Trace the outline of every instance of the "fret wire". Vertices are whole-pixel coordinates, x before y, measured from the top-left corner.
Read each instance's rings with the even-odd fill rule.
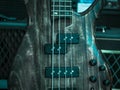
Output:
[[[66,6],[62,5],[58,6],[60,5],[54,5],[54,7],[73,7],[69,5]],[[50,6],[53,7],[53,5]]]
[[[66,16],[70,17],[71,16],[72,18],[72,15],[50,15],[53,16],[57,17],[62,16],[60,17]]]
[[[59,3],[64,2],[64,3],[67,2],[73,2],[71,1],[60,1],[61,2]],[[53,3],[58,2],[60,2],[58,1],[52,1]]]
[[[64,14],[60,13],[62,15],[60,15],[58,13],[50,15],[53,16],[72,16],[72,13],[68,14]]]
[[[65,7],[65,2],[61,2],[60,4],[57,2],[56,1],[54,5],[64,5]],[[67,5],[69,5],[73,2],[67,2],[66,6]],[[53,3],[50,4],[53,5]]]
[[[72,14],[72,11],[70,10],[51,10],[52,12],[56,12],[61,11],[58,13],[63,12],[71,12]]]
[[[66,11],[72,11],[72,9],[67,8]],[[63,8],[62,6],[60,11],[64,10],[65,12],[64,7]],[[55,8],[54,11],[59,9],[57,8]],[[51,11],[53,11],[52,9]]]
[[[54,16],[53,15],[57,17],[60,17],[58,16],[62,17],[66,16],[67,17],[71,17],[72,14],[71,10],[72,11],[71,1],[72,2],[71,0],[66,1],[68,0],[63,1],[57,0],[53,0],[53,2],[51,2],[55,4],[53,5],[52,3],[51,7],[55,6],[54,7],[54,10],[51,10],[52,12],[51,11],[52,15],[50,16]],[[66,5],[66,3],[67,3],[67,4]],[[66,12],[66,13],[65,14],[65,12]]]

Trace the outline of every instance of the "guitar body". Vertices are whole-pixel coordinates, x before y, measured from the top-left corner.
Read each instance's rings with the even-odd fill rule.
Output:
[[[32,2],[34,1],[29,1],[27,5],[29,13],[30,19],[30,27],[28,27],[28,30],[18,51],[10,74],[9,81],[9,89],[12,90],[111,90],[111,81],[110,74],[108,70],[107,65],[104,60],[103,60],[99,51],[96,46],[94,36],[94,21],[100,8],[101,8],[102,0],[96,0],[92,6],[85,12],[78,14],[77,13],[73,11],[73,12],[70,17],[64,16],[66,17],[61,17],[58,15],[57,17],[57,12],[54,12],[54,7],[51,8],[51,4],[51,0],[40,0],[36,1]],[[52,9],[53,10],[53,14],[51,16],[51,9]],[[53,1],[52,7],[53,6],[55,6],[54,0]],[[37,6],[33,6],[36,4],[37,2]],[[29,7],[32,6],[33,8]]]

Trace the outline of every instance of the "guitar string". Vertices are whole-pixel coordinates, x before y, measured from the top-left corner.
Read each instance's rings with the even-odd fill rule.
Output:
[[[74,72],[73,72],[73,48],[74,46],[71,46],[71,49],[72,51],[71,51],[71,71],[70,74],[71,74],[71,88],[72,88],[72,90],[73,90],[73,78],[72,78]],[[70,43],[72,45],[72,41],[73,41],[72,39],[73,39],[73,37],[72,34],[73,32],[72,33],[73,25],[71,29],[71,38],[70,38]],[[70,2],[70,6],[71,6],[70,9],[72,11],[72,14],[73,14],[73,11],[71,7],[72,7],[72,1]],[[71,19],[70,22],[71,24],[74,22],[72,20],[73,17],[70,17]],[[74,16],[72,15],[72,16]]]
[[[64,23],[65,31],[64,29],[65,36],[64,41],[65,39],[65,53],[66,51],[66,41],[67,37],[66,36],[66,31],[65,33],[66,29],[66,25],[67,27],[66,22],[66,8],[67,4],[66,6],[66,0],[65,1],[65,16]],[[67,81],[66,76],[67,73],[66,68],[66,59],[67,61],[66,57],[66,53],[65,56],[65,73],[64,71],[65,77],[65,90],[66,90],[66,79]]]
[[[60,19],[61,11],[60,13],[61,6],[60,8],[61,4],[60,0],[59,1],[59,16],[58,23],[58,27],[59,31],[58,29],[59,41],[59,50],[58,48],[59,52],[58,60],[59,68],[59,72],[58,73],[59,77],[58,82],[58,86],[59,90],[60,90],[61,85],[60,87],[61,80],[60,78],[61,76],[61,67],[60,69],[61,65],[61,61],[60,63],[61,56],[60,58],[61,54],[60,56],[61,51],[60,40],[60,35],[61,23],[61,17]]]
[[[52,90],[54,90],[54,30],[55,32],[54,23],[55,25],[54,18],[55,20],[54,13],[54,8],[55,10],[54,4],[55,4],[54,0],[52,0],[53,5],[52,9],[53,9],[52,15],[53,13],[52,18],[52,73],[51,71],[52,77]]]

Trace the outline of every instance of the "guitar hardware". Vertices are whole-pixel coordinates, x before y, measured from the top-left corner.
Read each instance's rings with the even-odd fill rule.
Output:
[[[111,80],[104,80],[103,83],[103,85],[108,86],[109,86],[111,82],[109,81]]]
[[[62,78],[66,78],[64,77],[69,78],[79,77],[79,68],[77,67],[59,67],[61,68],[57,67],[54,67],[53,69],[50,67],[46,67],[45,70],[45,77],[48,78],[52,78],[52,76],[55,78],[60,78],[58,77]]]
[[[59,33],[61,34],[57,34],[57,43],[60,42],[62,44],[78,44],[79,42],[79,34],[77,33]]]
[[[79,42],[79,34],[75,33],[61,33],[57,34],[57,44],[51,45],[53,44],[45,44],[44,46],[44,50],[45,54],[53,54],[51,53],[58,54],[63,54],[67,53],[67,48],[68,44],[78,44]]]
[[[91,87],[90,90],[95,90],[94,87]]]
[[[10,80],[14,80],[14,83],[15,82],[11,88],[11,90],[12,90],[17,87],[15,85],[19,86],[24,90],[111,90],[111,80],[109,71],[107,65],[104,60],[103,60],[99,51],[97,48],[95,41],[94,34],[94,22],[96,18],[98,13],[102,7],[103,0],[95,0],[88,9],[83,12],[79,13],[76,12],[76,8],[78,0],[33,0],[36,1],[34,5],[38,5],[33,8],[29,7],[30,11],[29,13],[30,17],[33,17],[33,23],[34,23],[28,31],[20,48],[23,51],[18,51],[17,56],[16,58],[15,56],[15,62],[10,75]],[[18,66],[23,68],[20,69],[15,67]],[[21,80],[25,80],[28,82],[26,83]],[[15,81],[16,79],[18,82]],[[39,10],[38,12],[36,11]]]
[[[92,83],[95,83],[97,80],[96,76],[90,76],[89,79]]]
[[[92,67],[93,66],[97,65],[97,60],[93,59],[94,60],[90,60],[89,63]]]
[[[106,69],[104,65],[100,65],[102,66],[99,66],[99,71],[105,71],[105,69]]]
[[[45,44],[44,47],[44,53],[47,54],[53,54],[51,53],[58,54],[63,54],[67,53],[67,47],[65,47],[65,44],[59,44],[61,45],[57,44],[54,44],[54,46],[51,44]]]

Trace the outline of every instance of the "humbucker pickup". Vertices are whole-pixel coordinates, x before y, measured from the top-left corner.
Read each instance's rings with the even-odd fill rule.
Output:
[[[79,42],[79,34],[77,33],[61,33],[57,34],[57,43],[66,44],[78,44]]]
[[[65,67],[67,68],[63,67],[58,68],[60,67],[53,67],[55,68],[50,67],[46,67],[45,70],[45,77],[48,78],[53,78],[51,77],[56,78],[60,78],[58,77],[63,78],[70,78],[79,77],[79,68],[77,67]]]
[[[65,54],[67,51],[67,47],[63,44],[58,45],[60,44],[53,44],[55,45],[49,44],[45,44],[44,48],[45,52],[45,54],[53,54],[51,53],[56,54]]]
[[[54,89],[50,88],[47,90],[77,90],[77,88],[52,88]]]

